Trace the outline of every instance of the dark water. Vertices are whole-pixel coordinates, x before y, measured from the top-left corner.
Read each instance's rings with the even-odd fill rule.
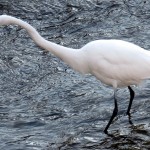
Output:
[[[104,135],[103,131],[113,111],[113,89],[103,85],[92,76],[83,76],[75,72],[57,58],[49,53],[45,53],[38,47],[32,41],[24,30],[16,26],[8,26],[4,27],[0,27],[0,43],[1,47],[0,64],[0,150],[53,150],[57,149],[66,150],[72,149],[85,150],[91,149],[96,150],[102,149],[138,150],[145,150],[150,149],[150,129],[149,125],[150,115],[150,81],[146,81],[139,87],[133,87],[136,93],[131,112],[133,125],[129,124],[128,118],[125,114],[129,100],[129,93],[127,89],[119,89],[118,93],[119,115],[109,129],[109,131],[113,136]],[[0,14],[7,14],[12,15],[27,21],[37,29],[44,38],[68,47],[78,48],[90,41],[98,39],[109,39],[114,38],[133,42],[146,49],[150,49],[150,1],[146,0],[122,0],[118,1],[108,0],[46,0],[28,0],[20,2],[20,0],[0,0]]]

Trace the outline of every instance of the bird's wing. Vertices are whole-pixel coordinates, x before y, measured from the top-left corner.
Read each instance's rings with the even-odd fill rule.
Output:
[[[99,76],[100,81],[103,77],[103,80],[108,79],[116,80],[120,82],[138,82],[142,80],[150,77],[150,55],[147,55],[146,51],[138,46],[131,43],[122,41],[114,40],[109,40],[101,41],[102,40],[94,42],[87,47],[86,48],[87,53],[88,57],[88,61],[91,71],[96,77]]]
[[[108,50],[110,51],[106,54],[104,51],[102,59],[100,60],[100,64],[101,68],[103,65],[103,69],[105,68],[104,72],[106,76],[107,76],[111,78],[117,79],[123,82],[124,81],[131,80],[129,81],[136,80],[142,80],[150,77],[150,56],[146,54],[144,49],[143,51],[140,47],[135,46],[131,44],[130,47],[124,46],[117,46],[112,50]],[[106,69],[107,67],[107,71]]]

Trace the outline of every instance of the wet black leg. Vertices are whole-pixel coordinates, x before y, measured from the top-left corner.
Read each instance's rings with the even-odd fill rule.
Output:
[[[129,105],[127,110],[127,114],[130,118],[130,111],[134,97],[135,93],[134,92],[130,86],[128,86],[128,87],[130,94],[130,98]]]
[[[118,111],[117,98],[116,100],[115,94],[116,90],[114,93],[114,105],[115,105],[112,116],[111,117],[104,131],[105,134],[108,134],[108,131],[107,131],[113,120],[117,115]]]

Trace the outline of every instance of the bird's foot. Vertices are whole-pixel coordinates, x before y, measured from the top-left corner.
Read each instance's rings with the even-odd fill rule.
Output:
[[[104,133],[107,134],[108,134],[108,132],[105,128]]]
[[[130,112],[125,113],[128,115],[129,122],[132,126],[133,124],[131,120],[131,116]]]

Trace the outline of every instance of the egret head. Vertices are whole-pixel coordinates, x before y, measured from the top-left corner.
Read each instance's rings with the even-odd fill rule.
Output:
[[[10,21],[13,17],[7,15],[1,15],[0,18],[0,25],[8,25],[12,23]]]

